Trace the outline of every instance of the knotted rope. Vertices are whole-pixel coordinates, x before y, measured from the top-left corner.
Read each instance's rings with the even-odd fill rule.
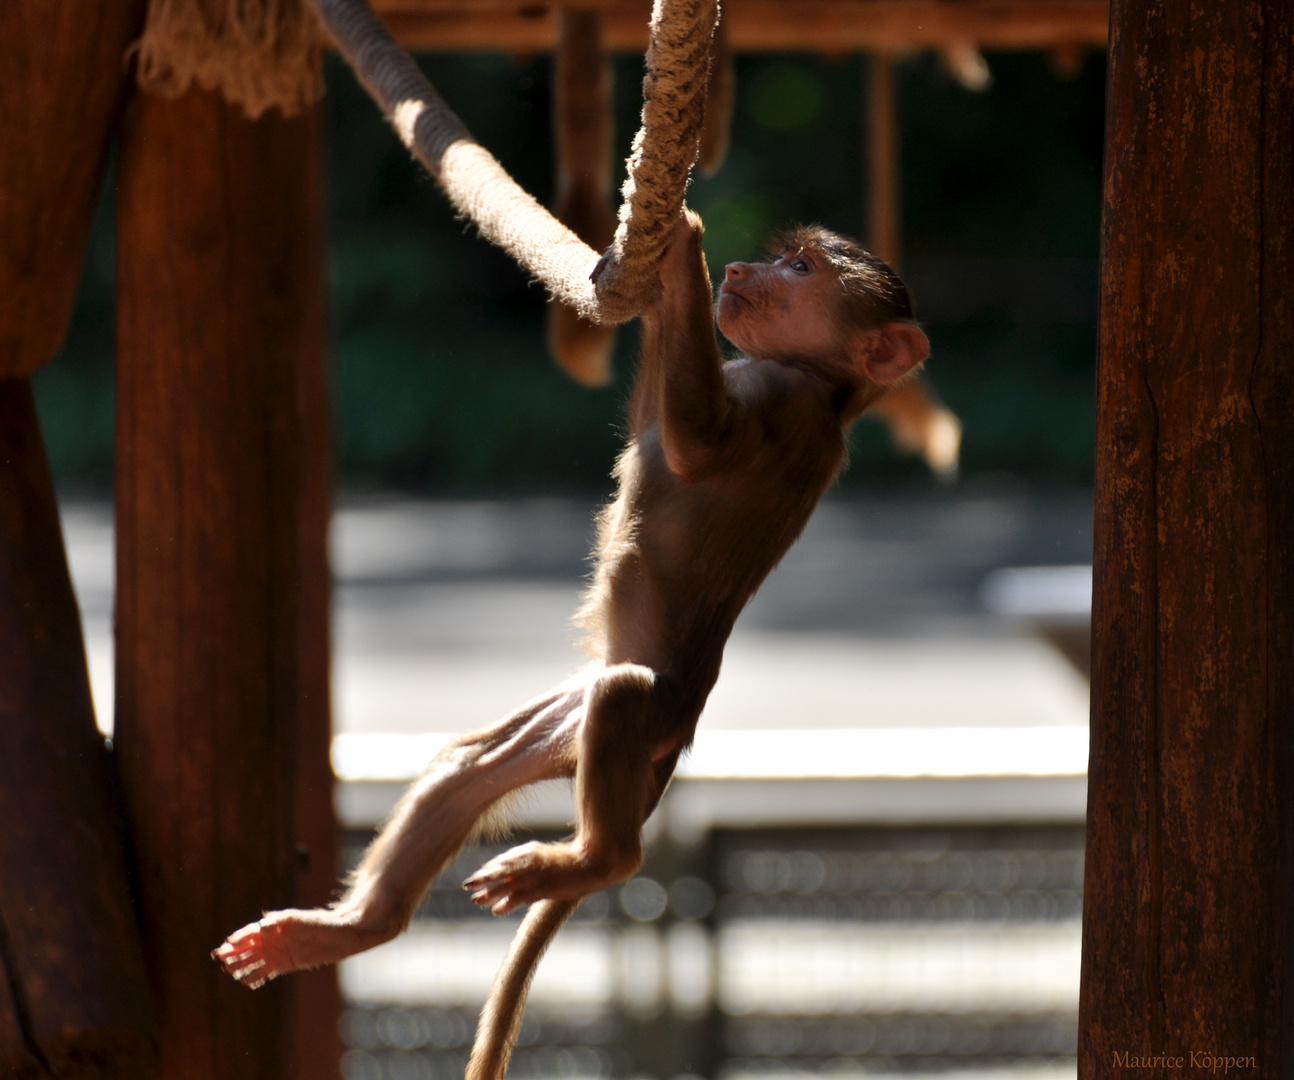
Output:
[[[718,0],[654,0],[641,127],[634,141],[615,240],[602,258],[515,182],[492,155],[481,147],[363,0],[316,0],[318,11],[339,48],[407,146],[437,180],[455,207],[474,222],[482,234],[543,282],[553,296],[593,322],[620,323],[636,316],[653,296],[658,265],[683,202],[689,171],[697,156],[711,41],[718,16]]]

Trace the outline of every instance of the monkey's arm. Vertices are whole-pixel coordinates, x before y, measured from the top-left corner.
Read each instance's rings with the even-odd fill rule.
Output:
[[[671,471],[684,477],[706,471],[731,421],[714,324],[711,287],[702,249],[703,227],[699,216],[684,210],[661,265],[662,287],[657,302],[644,313],[643,366],[634,404],[634,434],[658,422],[662,448]]]

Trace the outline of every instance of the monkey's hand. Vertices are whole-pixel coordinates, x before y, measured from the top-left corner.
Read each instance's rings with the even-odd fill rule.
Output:
[[[697,262],[701,257],[704,226],[700,216],[684,206],[680,213],[659,267],[659,273],[666,296],[679,289],[685,288],[695,279]]]
[[[271,915],[265,919],[249,924],[233,934],[211,954],[231,977],[252,989],[257,989],[278,976],[297,969],[281,926]]]

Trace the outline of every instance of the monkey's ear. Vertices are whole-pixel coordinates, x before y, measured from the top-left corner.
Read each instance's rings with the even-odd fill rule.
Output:
[[[858,333],[855,337],[853,352],[857,363],[867,377],[876,384],[885,385],[896,382],[917,368],[930,354],[929,340],[919,326],[909,322],[895,320]]]

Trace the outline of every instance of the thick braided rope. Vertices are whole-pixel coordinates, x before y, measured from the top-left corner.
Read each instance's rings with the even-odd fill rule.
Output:
[[[618,310],[622,304],[637,313],[654,291],[657,269],[683,204],[689,171],[698,155],[711,46],[719,13],[717,0],[655,0],[652,13],[641,125],[633,143],[615,237],[607,264],[600,271],[596,284],[599,301]]]
[[[553,296],[593,322],[618,323],[636,316],[653,294],[655,270],[683,201],[690,166],[696,157],[710,42],[717,17],[716,0],[655,0],[642,129],[635,140],[617,237],[608,259],[599,264],[599,256],[514,181],[491,154],[481,147],[363,0],[316,0],[318,11],[348,62],[396,129],[402,141],[431,172],[456,208],[474,221],[481,233],[544,283]],[[597,288],[591,279],[596,267]]]

